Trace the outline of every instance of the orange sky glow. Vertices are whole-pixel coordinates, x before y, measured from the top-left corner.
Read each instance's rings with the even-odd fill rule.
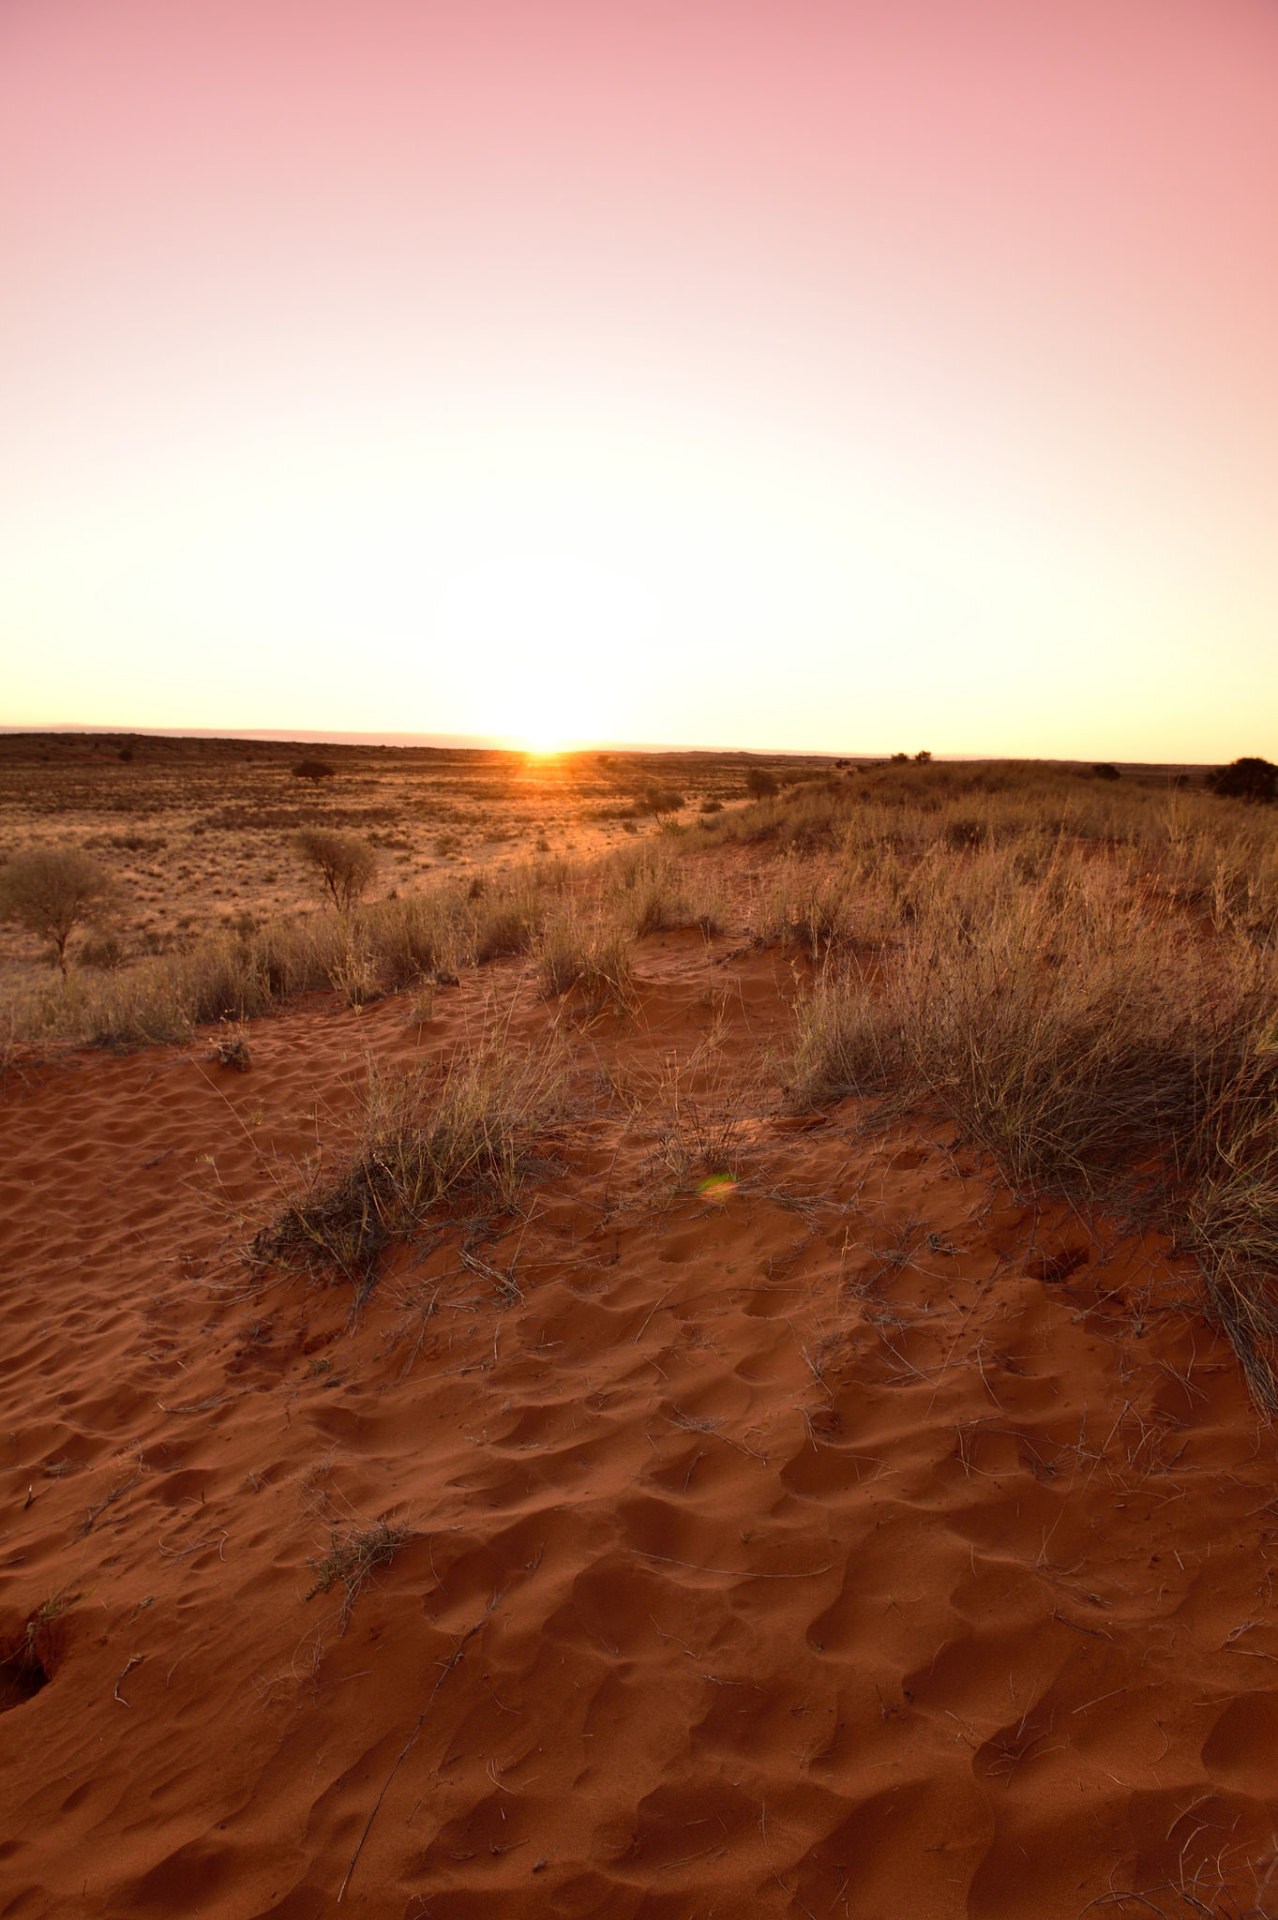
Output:
[[[542,745],[607,740],[857,752],[906,751],[1208,761],[1278,749],[1278,6],[1245,0],[358,0],[9,0],[0,19],[0,626],[6,658],[0,723],[476,734]]]

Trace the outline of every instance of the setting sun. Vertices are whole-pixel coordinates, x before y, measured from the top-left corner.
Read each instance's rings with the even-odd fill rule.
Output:
[[[655,610],[637,583],[580,555],[535,550],[502,554],[450,580],[439,593],[434,610],[435,651],[473,677],[478,673],[487,719],[484,730],[499,739],[543,755],[613,735],[625,723],[627,685],[637,677],[645,647],[655,627]]]

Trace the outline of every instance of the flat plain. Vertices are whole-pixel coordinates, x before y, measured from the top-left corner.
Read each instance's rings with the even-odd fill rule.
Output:
[[[291,844],[298,829],[318,825],[369,839],[380,857],[375,896],[457,876],[501,871],[522,858],[593,853],[655,827],[648,796],[680,799],[679,817],[692,817],[704,803],[744,798],[747,768],[809,771],[830,764],[820,757],[608,753],[539,757],[493,750],[361,747],[112,734],[0,734],[0,861],[22,848],[72,844],[92,853],[114,881],[114,901],[79,943],[91,964],[116,966],[190,942],[216,928],[238,929],[319,905],[313,873]],[[32,982],[45,964],[38,939],[14,924],[0,922],[0,994]],[[318,780],[294,775],[293,767],[317,763],[334,771]]]

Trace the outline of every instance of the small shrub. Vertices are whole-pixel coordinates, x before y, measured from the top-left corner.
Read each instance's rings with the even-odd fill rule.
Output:
[[[236,1071],[247,1071],[253,1062],[247,1037],[241,1027],[224,1022],[222,1032],[214,1042],[212,1057],[215,1063]]]
[[[745,777],[746,788],[752,798],[758,799],[776,795],[779,790],[779,782],[772,773],[762,768],[752,767],[747,770]]]
[[[301,855],[317,872],[323,890],[340,912],[348,911],[366,892],[377,871],[377,854],[369,843],[360,837],[327,829],[307,828],[300,831],[294,836],[294,844]]]
[[[64,978],[67,973],[67,948],[71,933],[93,913],[110,890],[108,876],[98,863],[80,849],[55,847],[28,851],[14,855],[0,871],[0,916],[17,920],[49,943]]]
[[[335,777],[337,769],[332,765],[319,759],[304,759],[293,766],[291,770],[294,777],[318,784],[323,781]]]
[[[1108,781],[1118,781],[1121,777],[1119,769],[1112,763],[1095,763],[1092,768],[1093,777]]]
[[[1232,1342],[1258,1403],[1278,1409],[1278,1302],[1272,1284],[1278,1253],[1278,981],[1272,948],[1231,932],[1227,919],[1209,943],[1188,939],[1179,909],[1165,899],[1151,907],[1143,861],[1097,863],[1085,847],[1033,858],[1022,840],[960,862],[925,856],[911,870],[881,868],[885,911],[895,893],[898,925],[873,969],[828,970],[800,1003],[789,1077],[791,1097],[801,1105],[858,1093],[931,1100],[946,1110],[968,1136],[994,1153],[1017,1185],[1072,1188],[1140,1207],[1198,1255],[1210,1316]]]
[[[687,917],[683,901],[677,891],[663,878],[654,877],[641,889],[636,902],[633,919],[633,930],[636,937],[645,938],[658,932],[675,930],[687,924]]]
[[[427,982],[422,985],[414,995],[410,1009],[410,1025],[419,1026],[424,1025],[434,1018],[436,990],[434,982]]]
[[[903,1071],[902,1037],[877,1005],[871,987],[856,973],[841,974],[826,972],[796,1007],[796,1038],[790,1065],[790,1094],[798,1107],[817,1106],[848,1095],[882,1091]]]
[[[814,870],[808,862],[790,859],[783,863],[777,881],[760,903],[753,927],[755,944],[792,946],[804,949],[812,960],[819,961],[834,949],[849,946],[853,938],[853,895],[845,875]]]
[[[673,790],[652,788],[647,790],[640,801],[636,802],[635,811],[649,814],[658,819],[674,814],[681,810],[686,804],[685,796]]]

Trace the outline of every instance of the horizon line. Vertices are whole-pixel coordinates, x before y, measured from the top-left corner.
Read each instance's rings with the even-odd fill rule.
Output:
[[[577,753],[620,752],[663,754],[710,754],[891,762],[889,752],[659,743],[616,740],[588,740],[569,743],[549,751],[538,750],[509,736],[347,730],[117,726],[65,722],[56,724],[0,723],[0,736],[45,734],[168,739],[237,740],[282,744],[373,746],[518,753],[546,759]],[[1048,765],[1103,764],[1088,756],[929,752],[932,763],[961,763],[1029,760]],[[1122,760],[1114,764],[1132,767],[1210,767],[1214,762]]]

